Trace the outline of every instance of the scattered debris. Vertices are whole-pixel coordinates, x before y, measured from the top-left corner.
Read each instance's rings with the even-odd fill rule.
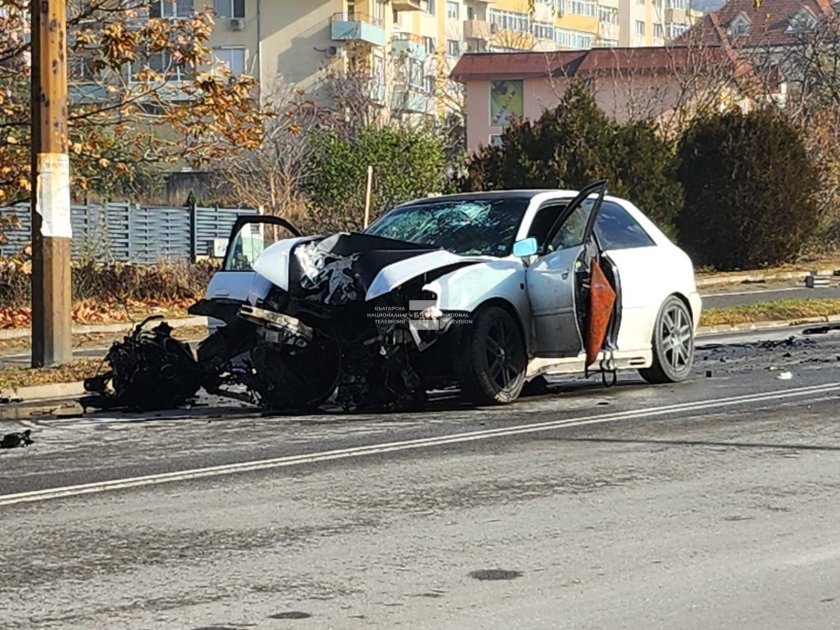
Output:
[[[28,429],[20,432],[5,434],[0,442],[0,448],[7,449],[21,447],[25,447],[30,445],[34,442],[31,438],[31,430]]]
[[[830,332],[840,330],[840,324],[829,324],[821,326],[808,328],[802,331],[802,335],[808,335],[827,334]]]
[[[522,572],[509,570],[497,569],[489,569],[485,570],[479,570],[471,572],[468,574],[471,578],[483,581],[488,580],[511,580],[522,576]]]
[[[111,369],[105,373],[86,379],[84,383],[85,390],[93,394],[79,401],[83,408],[92,407],[103,408],[126,407],[145,410],[167,408],[184,404],[195,395],[201,384],[201,374],[196,360],[188,344],[177,340],[171,336],[172,328],[164,321],[149,332],[143,328],[150,321],[163,318],[158,314],[145,319],[121,342],[114,342],[105,359]]]
[[[12,404],[22,402],[22,399],[18,397],[13,397],[7,396],[0,394],[0,404]]]
[[[786,372],[780,372],[777,376],[776,378],[780,380],[790,380],[793,378],[793,374],[788,371],[784,371]]]

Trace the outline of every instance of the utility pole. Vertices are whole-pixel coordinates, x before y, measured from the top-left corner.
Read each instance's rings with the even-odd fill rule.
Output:
[[[32,140],[31,145],[32,223],[32,367],[60,365],[72,360],[71,317],[71,276],[70,261],[71,237],[68,141],[68,123],[66,21],[65,0],[31,0],[31,66]]]

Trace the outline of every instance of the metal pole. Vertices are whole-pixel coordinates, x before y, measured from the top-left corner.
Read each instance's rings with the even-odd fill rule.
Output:
[[[372,184],[373,168],[371,164],[367,168],[365,203],[364,220],[364,228],[366,229],[369,223]]]
[[[72,360],[71,325],[71,275],[70,262],[71,240],[67,110],[66,17],[64,0],[31,0],[31,12],[32,172],[32,367],[39,367],[63,364]]]

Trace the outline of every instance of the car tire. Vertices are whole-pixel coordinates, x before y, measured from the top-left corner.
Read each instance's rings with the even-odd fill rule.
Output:
[[[695,346],[693,321],[687,305],[677,296],[670,296],[662,305],[657,317],[652,340],[653,362],[649,368],[638,370],[644,381],[655,384],[673,383],[683,381],[691,374]]]
[[[488,306],[475,313],[472,324],[465,328],[459,349],[455,356],[455,372],[464,398],[478,405],[506,404],[515,401],[521,393],[525,380],[527,357],[521,331],[517,321],[508,311],[497,306]]]

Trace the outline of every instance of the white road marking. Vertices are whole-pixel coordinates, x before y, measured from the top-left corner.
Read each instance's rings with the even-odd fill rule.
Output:
[[[468,432],[444,436],[383,443],[247,462],[83,484],[5,495],[0,495],[0,506],[31,502],[161,484],[169,482],[190,480],[358,457],[446,445],[553,430],[562,428],[607,423],[630,419],[654,417],[681,412],[710,410],[746,404],[816,395],[840,391],[840,382],[778,391],[736,396],[714,400],[707,400],[612,413]]]

